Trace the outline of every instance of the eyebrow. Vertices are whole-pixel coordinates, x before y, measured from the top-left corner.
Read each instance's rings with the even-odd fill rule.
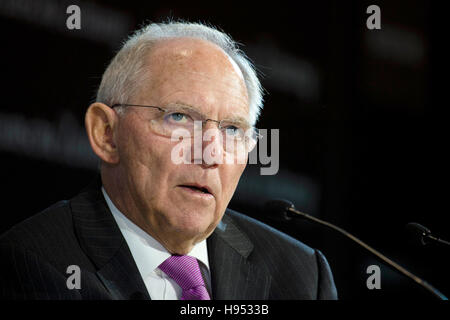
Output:
[[[175,108],[176,110],[197,113],[198,115],[202,115],[196,108],[186,104],[178,102],[174,102],[176,103],[171,103],[167,105],[166,104],[166,108]]]
[[[204,120],[205,118],[206,120],[207,116],[200,112],[197,108],[182,102],[178,101],[177,102],[168,104],[167,107],[176,107],[178,110],[183,111],[192,112],[203,116]],[[237,115],[229,118],[224,118],[217,121],[227,121],[245,126],[249,127],[250,128],[251,126],[247,119],[241,116]]]

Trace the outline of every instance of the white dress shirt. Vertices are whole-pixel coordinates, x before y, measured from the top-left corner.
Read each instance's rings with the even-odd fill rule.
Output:
[[[181,299],[182,291],[181,287],[172,279],[159,269],[159,265],[172,255],[156,240],[126,217],[124,214],[119,211],[111,200],[102,186],[102,191],[108,206],[114,217],[126,241],[150,296],[151,300],[177,300]],[[204,240],[195,245],[189,255],[195,257],[201,262],[199,264],[206,279],[206,286],[211,289],[207,245],[206,240]]]

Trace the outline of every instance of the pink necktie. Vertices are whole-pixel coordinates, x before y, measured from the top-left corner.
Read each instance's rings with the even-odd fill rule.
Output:
[[[207,292],[197,259],[193,257],[185,255],[172,255],[161,264],[159,268],[176,282],[182,289],[182,300],[210,300],[209,294]]]

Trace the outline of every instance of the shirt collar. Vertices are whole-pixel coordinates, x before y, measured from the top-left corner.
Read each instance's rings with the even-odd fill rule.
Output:
[[[102,192],[109,208],[127,243],[138,268],[143,278],[147,277],[155,271],[161,263],[172,255],[155,239],[127,218],[124,214],[120,212],[111,200],[103,187],[102,188]],[[209,269],[207,245],[206,239],[196,244],[188,255],[195,257],[205,265]]]

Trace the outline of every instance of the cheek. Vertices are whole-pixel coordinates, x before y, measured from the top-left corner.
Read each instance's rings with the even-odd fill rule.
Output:
[[[170,152],[171,148],[170,142],[167,138],[158,136],[150,133],[145,127],[135,124],[124,128],[121,141],[119,145],[120,163],[124,167],[129,179],[135,181],[147,192],[150,187],[153,191],[158,191],[165,186],[167,176],[171,170]],[[157,190],[154,186],[158,186]]]
[[[169,141],[165,138],[157,136],[154,136],[144,139],[139,145],[135,156],[140,162],[136,164],[142,168],[139,179],[148,180],[147,183],[152,184],[150,187],[155,190],[156,185],[158,189],[165,189],[167,186],[167,180],[173,170],[173,165],[170,159],[171,146]]]
[[[131,115],[125,120],[129,120],[120,128],[120,138],[119,153],[122,158],[129,163],[133,163],[136,165],[140,165],[147,166],[151,163],[157,163],[159,152],[163,151],[164,144],[161,140],[161,137],[155,135],[150,132],[149,128],[144,121],[137,116]]]

